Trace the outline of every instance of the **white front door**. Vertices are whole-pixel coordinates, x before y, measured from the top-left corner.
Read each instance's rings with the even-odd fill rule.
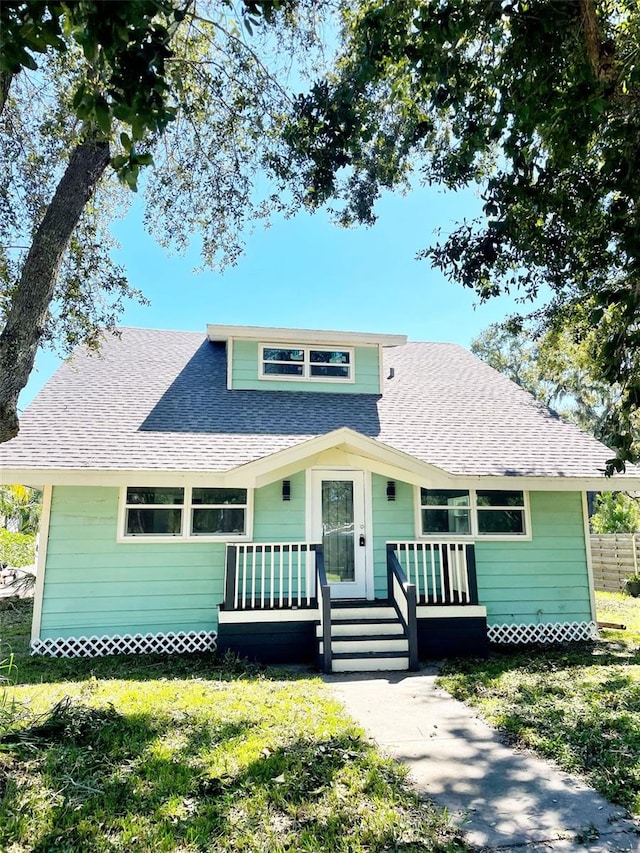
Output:
[[[367,547],[365,523],[365,486],[364,473],[360,471],[328,470],[317,470],[312,472],[313,501],[312,533],[314,540],[322,542],[325,568],[332,598],[364,598],[366,594],[367,562]]]

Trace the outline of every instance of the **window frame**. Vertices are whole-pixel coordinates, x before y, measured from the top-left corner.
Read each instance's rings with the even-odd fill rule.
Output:
[[[240,534],[228,533],[210,534],[191,534],[192,513],[194,508],[212,508],[212,505],[193,504],[192,498],[193,488],[225,488],[227,487],[207,484],[199,485],[171,485],[166,488],[183,488],[183,500],[181,504],[163,505],[131,504],[127,503],[127,490],[134,487],[129,484],[120,487],[118,517],[118,524],[116,542],[121,543],[181,543],[208,542],[247,541],[252,540],[254,489],[242,486],[231,486],[227,488],[246,489],[247,497],[245,504],[235,504],[215,505],[245,510],[245,532]],[[126,532],[127,510],[132,506],[139,508],[178,508],[182,511],[180,534],[130,534]]]
[[[259,343],[259,379],[268,381],[315,382],[341,384],[353,384],[355,380],[355,347],[341,346],[333,346],[325,344]],[[338,366],[349,366],[349,377],[327,376],[311,376],[311,367],[325,363],[311,362],[311,351],[334,352],[343,352],[349,355],[348,365],[334,365]],[[265,361],[264,353],[267,349],[290,350],[301,350],[304,358],[299,362]],[[284,374],[267,374],[264,369],[266,363],[277,364],[292,364],[301,365],[303,369],[302,375]]]
[[[456,533],[424,533],[422,523],[422,515],[421,490],[426,489],[451,488],[450,485],[440,487],[415,485],[415,527],[417,539],[437,541],[459,541],[464,542],[477,541],[481,542],[490,541],[519,542],[532,540],[532,530],[529,495],[529,490],[517,488],[501,488],[491,489],[484,487],[477,489],[470,487],[465,488],[469,495],[470,532],[466,534]],[[515,509],[522,510],[524,514],[524,533],[479,533],[478,516],[477,491],[506,491],[523,492],[523,505],[519,507],[505,507],[501,506],[480,508],[482,511],[489,512],[493,510],[503,511],[507,509]]]

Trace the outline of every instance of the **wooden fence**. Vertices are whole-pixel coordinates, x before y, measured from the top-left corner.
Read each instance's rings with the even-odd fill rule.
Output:
[[[640,564],[640,534],[594,534],[590,536],[592,560],[595,588],[600,591],[620,592],[624,579],[630,575],[638,572]]]

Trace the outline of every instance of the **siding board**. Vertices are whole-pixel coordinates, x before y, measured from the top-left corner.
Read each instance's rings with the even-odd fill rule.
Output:
[[[217,605],[223,599],[224,544],[220,542],[117,543],[118,488],[54,487],[52,504],[41,629],[41,638],[81,635],[213,630],[217,627]]]
[[[530,492],[530,499],[533,540],[526,542],[509,541],[476,543],[476,556],[479,596],[480,602],[487,606],[487,620],[489,625],[510,623],[516,621],[526,623],[552,623],[558,621],[589,621],[592,617],[580,493],[548,492]]]

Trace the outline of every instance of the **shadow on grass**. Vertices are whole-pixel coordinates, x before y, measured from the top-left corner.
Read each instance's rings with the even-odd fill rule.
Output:
[[[405,792],[402,770],[377,756],[374,749],[349,730],[333,737],[300,739],[266,749],[242,762],[242,750],[259,723],[245,719],[216,725],[196,714],[175,720],[168,716],[159,719],[145,714],[123,716],[111,708],[97,709],[68,704],[49,723],[31,731],[31,738],[18,745],[13,764],[6,771],[6,788],[0,803],[0,849],[27,849],[36,853],[124,851],[172,851],[176,849],[256,851],[269,850],[463,850],[440,817]],[[372,819],[381,807],[398,807],[391,820]],[[422,840],[403,839],[398,836],[415,830]]]
[[[172,827],[171,837],[175,837],[175,814],[162,815],[163,806],[175,799],[192,792],[194,775],[193,760],[201,753],[242,737],[256,724],[250,720],[243,720],[217,725],[194,719],[182,724],[181,750],[165,758],[159,746],[165,738],[174,736],[177,728],[174,719],[146,714],[121,714],[112,707],[93,708],[64,699],[44,718],[4,740],[5,760],[0,776],[4,776],[3,795],[0,800],[0,849],[7,849],[3,844],[42,853],[113,850],[109,835],[121,833],[132,849],[136,849],[136,833],[145,839],[143,850],[173,849],[166,847],[167,828]],[[146,824],[151,815],[158,827]]]
[[[577,642],[543,646],[539,645],[519,646],[516,650],[511,646],[492,646],[489,658],[480,660],[468,658],[451,660],[445,666],[445,671],[478,673],[484,671],[488,674],[499,674],[525,668],[530,672],[546,672],[567,669],[588,667],[640,665],[640,647],[636,648],[613,640],[600,640],[595,642]]]
[[[447,662],[442,671],[443,685],[457,698],[477,706],[496,724],[510,742],[532,747],[546,757],[554,759],[566,770],[583,774],[602,795],[638,814],[640,810],[640,681],[634,667],[640,664],[639,650],[604,641],[588,645],[569,644],[551,649],[531,648],[525,651],[495,651],[488,660],[457,660]]]

